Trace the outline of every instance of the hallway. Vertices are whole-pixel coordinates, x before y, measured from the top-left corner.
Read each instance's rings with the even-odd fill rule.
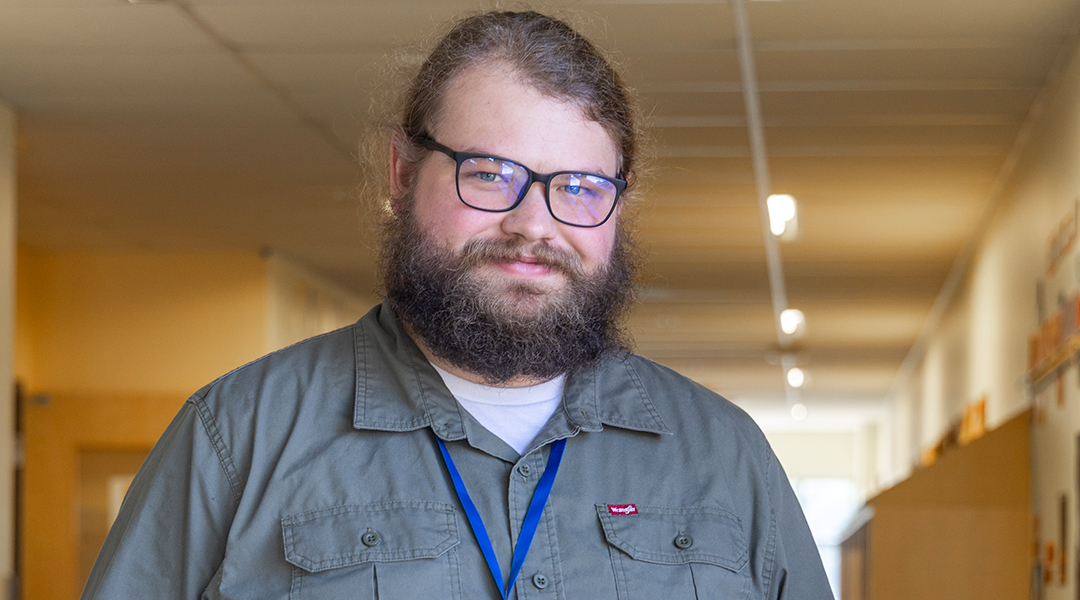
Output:
[[[624,208],[646,257],[639,303],[629,321],[637,352],[702,383],[747,411],[766,433],[806,508],[835,587],[846,598],[867,598],[841,585],[841,543],[859,531],[858,507],[903,496],[905,483],[930,480],[1018,418],[1028,418],[1029,473],[1025,536],[1006,551],[1033,599],[1075,600],[1080,592],[1080,393],[1075,356],[1080,347],[1080,259],[1075,241],[1080,210],[1080,6],[1075,0],[886,2],[882,0],[607,0],[576,2],[554,0],[536,5],[568,17],[618,62],[646,117],[652,173]],[[375,253],[385,201],[374,179],[385,167],[368,159],[374,132],[391,115],[393,94],[446,20],[489,3],[361,0],[4,0],[0,16],[0,313],[0,372],[24,391],[17,415],[14,391],[0,395],[0,461],[19,474],[0,480],[0,598],[73,600],[132,470],[188,395],[232,368],[299,340],[352,322],[378,302]],[[980,563],[977,557],[940,568],[954,573]]]

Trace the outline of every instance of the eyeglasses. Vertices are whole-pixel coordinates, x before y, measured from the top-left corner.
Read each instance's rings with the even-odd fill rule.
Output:
[[[554,219],[567,225],[590,228],[602,225],[611,217],[621,192],[628,186],[625,180],[592,173],[569,171],[540,174],[512,160],[480,153],[457,152],[423,135],[418,141],[427,149],[445,154],[456,162],[456,185],[460,200],[469,207],[488,212],[507,212],[517,207],[535,181],[545,185],[545,200],[550,213]]]

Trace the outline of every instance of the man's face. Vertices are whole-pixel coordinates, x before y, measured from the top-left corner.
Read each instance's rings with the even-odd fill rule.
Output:
[[[418,165],[413,188],[404,189],[395,154],[391,158],[398,217],[387,223],[380,265],[388,303],[433,357],[489,383],[516,385],[545,380],[590,364],[609,351],[630,347],[621,322],[633,299],[636,259],[632,239],[617,223],[618,212],[598,228],[579,228],[556,222],[547,209],[542,185],[534,185],[515,209],[501,213],[484,212],[465,205],[457,196],[454,161],[444,154],[432,152]],[[615,176],[617,154],[611,139],[599,125],[585,119],[576,107],[544,96],[517,81],[498,64],[475,68],[458,77],[446,95],[440,121],[431,134],[438,142],[460,152],[478,152],[515,160],[540,173],[574,170]]]
[[[617,214],[597,228],[577,228],[554,220],[545,204],[543,184],[534,184],[520,204],[510,212],[490,213],[465,206],[457,196],[454,161],[444,154],[432,152],[418,167],[413,197],[412,215],[431,243],[458,256],[471,244],[494,242],[505,251],[478,261],[471,269],[491,294],[503,296],[517,312],[536,315],[567,290],[570,277],[567,271],[575,269],[586,276],[598,273],[609,261],[615,238]],[[540,173],[574,170],[617,176],[617,148],[606,131],[598,123],[586,119],[576,106],[544,95],[518,80],[513,71],[500,62],[474,67],[456,78],[447,92],[433,139],[457,151],[485,153],[512,159]]]

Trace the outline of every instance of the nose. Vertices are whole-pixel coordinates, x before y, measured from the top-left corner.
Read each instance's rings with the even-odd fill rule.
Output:
[[[544,183],[534,182],[520,203],[512,210],[506,213],[501,224],[502,230],[509,235],[520,237],[527,242],[546,241],[552,239],[557,233],[557,223],[552,216],[546,204]]]

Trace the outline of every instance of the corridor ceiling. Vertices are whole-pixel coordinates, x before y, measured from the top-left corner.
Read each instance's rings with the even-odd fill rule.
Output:
[[[0,0],[0,99],[18,111],[18,242],[26,251],[163,252],[274,251],[308,266],[345,287],[365,295],[374,289],[372,234],[358,199],[357,139],[371,119],[370,104],[384,96],[386,65],[416,66],[422,44],[447,18],[493,5],[459,0]],[[936,299],[994,201],[996,185],[1023,139],[1024,124],[1074,39],[1080,5],[1074,0],[784,0],[748,2],[747,10],[773,192],[795,195],[799,203],[800,238],[780,245],[789,305],[805,312],[808,329],[792,350],[809,377],[801,392],[812,422],[827,426],[876,418]],[[629,0],[533,4],[535,8],[564,11],[621,64],[649,119],[657,159],[638,222],[640,242],[648,253],[646,290],[631,323],[641,353],[668,364],[762,415],[782,418],[786,410],[731,4],[706,1]]]

